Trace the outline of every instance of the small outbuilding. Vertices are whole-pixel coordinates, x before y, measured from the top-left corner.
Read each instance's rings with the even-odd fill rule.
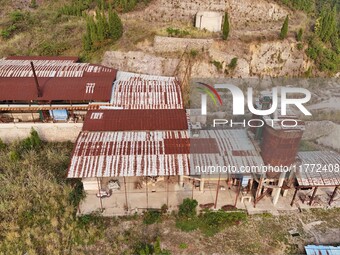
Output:
[[[220,32],[221,30],[222,23],[224,14],[220,12],[205,11],[201,11],[196,14],[196,18],[195,27],[201,29],[205,29],[212,32]]]

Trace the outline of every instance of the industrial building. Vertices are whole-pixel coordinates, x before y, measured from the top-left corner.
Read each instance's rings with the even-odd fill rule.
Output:
[[[318,164],[322,167],[339,166],[340,157],[338,153],[328,151],[308,152],[297,152],[306,125],[288,108],[288,116],[280,116],[280,110],[269,116],[252,116],[266,125],[247,129],[208,129],[206,123],[208,117],[199,115],[195,109],[185,109],[180,83],[175,77],[154,76],[124,72],[98,65],[79,63],[77,58],[69,57],[10,57],[0,60],[0,123],[23,122],[27,123],[42,122],[80,122],[82,130],[76,140],[68,172],[67,177],[82,179],[84,189],[88,195],[82,203],[79,213],[89,213],[98,209],[106,210],[107,215],[122,214],[152,208],[159,208],[165,204],[171,209],[177,209],[183,198],[190,197],[198,200],[202,208],[240,208],[250,210],[259,210],[265,206],[284,207],[333,205],[338,201],[338,188],[340,184],[340,173],[335,171],[322,173],[309,173],[305,166],[309,164]],[[257,109],[269,109],[271,105],[271,97],[263,93],[256,102]],[[261,166],[285,166],[290,170],[286,172],[261,171]],[[232,171],[223,171],[223,169],[208,169],[210,166],[233,167]],[[240,169],[258,167],[257,171],[243,174]],[[287,126],[287,118],[296,121],[297,125]],[[274,125],[268,125],[272,120],[276,120]],[[104,199],[101,194],[111,196]]]
[[[54,121],[71,122],[82,121],[87,110],[109,105],[111,97],[113,83],[116,77],[116,70],[102,66],[85,63],[78,63],[79,58],[73,57],[7,57],[0,60],[0,122],[6,123],[11,122],[56,122]]]

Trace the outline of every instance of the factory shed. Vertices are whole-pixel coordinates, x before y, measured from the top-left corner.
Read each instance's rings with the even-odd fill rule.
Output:
[[[138,131],[177,130],[188,130],[188,123],[186,113],[184,109],[173,109],[171,110],[167,109],[165,110],[92,110],[87,113],[83,127],[83,131]]]
[[[50,112],[57,110],[65,110],[69,113],[66,121],[70,119],[75,122],[78,119],[82,119],[88,109],[95,109],[101,106],[109,106],[111,97],[113,84],[116,78],[117,70],[103,66],[86,63],[78,63],[78,58],[74,57],[8,57],[0,60],[0,112],[0,122],[44,122],[57,121]]]
[[[114,108],[147,110],[152,109],[183,109],[183,102],[181,88],[178,80],[174,77],[170,77],[146,75],[119,71],[115,82],[111,100],[112,105]]]
[[[300,190],[299,199],[307,203],[311,205],[322,202],[317,194],[318,190],[327,189],[326,193],[328,197],[328,205],[331,205],[334,200],[339,198],[338,192],[340,184],[340,156],[338,153],[330,151],[308,151],[304,152],[299,152],[298,155],[300,163],[297,167],[296,172],[296,177],[297,183],[291,204],[293,205],[298,194]],[[308,194],[304,194],[301,190],[308,190]],[[334,190],[327,191],[331,188]]]

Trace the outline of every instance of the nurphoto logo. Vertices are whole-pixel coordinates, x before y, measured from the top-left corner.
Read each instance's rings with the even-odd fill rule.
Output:
[[[198,88],[201,93],[201,115],[207,115],[207,94],[217,106],[216,97],[222,107],[222,100],[219,94],[216,89],[227,89],[231,92],[233,100],[233,115],[244,115],[245,113],[244,104],[245,106],[245,97],[243,91],[238,87],[234,85],[230,84],[215,84],[214,86],[210,85],[200,82],[197,83],[203,86]],[[280,96],[281,115],[283,116],[287,115],[287,105],[295,105],[303,114],[307,116],[313,115],[307,110],[303,104],[307,103],[311,99],[311,95],[310,91],[304,88],[282,87],[280,89],[281,98]],[[260,116],[269,115],[273,113],[277,110],[279,102],[279,98],[278,94],[279,87],[272,87],[272,101],[270,109],[257,109],[254,107],[253,92],[253,88],[248,86],[247,93],[247,105],[250,112],[256,115]],[[305,96],[301,98],[288,98],[288,94],[302,94]]]

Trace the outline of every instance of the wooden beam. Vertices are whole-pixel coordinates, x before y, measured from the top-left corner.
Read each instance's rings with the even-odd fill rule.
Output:
[[[218,195],[219,193],[220,180],[220,177],[221,173],[219,173],[219,177],[216,190],[216,194],[214,208],[215,210],[217,206]]]
[[[313,192],[312,195],[311,199],[310,200],[309,205],[311,206],[313,201],[318,188],[319,187],[315,187]]]
[[[293,205],[295,201],[298,190],[296,186],[295,189],[293,197],[290,205],[293,206]]]
[[[329,205],[331,205],[331,203],[332,203],[337,192],[339,186],[336,186],[331,196],[329,201]]]

